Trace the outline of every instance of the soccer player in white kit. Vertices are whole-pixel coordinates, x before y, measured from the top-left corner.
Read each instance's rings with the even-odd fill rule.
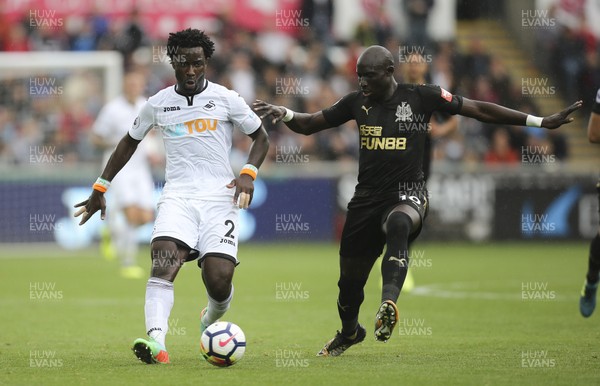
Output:
[[[170,363],[164,340],[168,330],[168,319],[174,300],[173,283],[182,264],[198,257],[208,297],[208,306],[201,311],[200,326],[201,331],[225,314],[233,295],[232,279],[237,260],[238,226],[238,209],[247,209],[251,202],[254,188],[253,182],[269,148],[268,136],[260,119],[237,93],[209,81],[204,76],[207,62],[214,52],[214,44],[205,33],[193,28],[170,34],[166,48],[177,80],[176,85],[165,88],[149,98],[129,131],[118,144],[87,200],[75,205],[80,208],[74,216],[82,216],[80,225],[85,223],[99,209],[104,220],[106,207],[104,193],[110,187],[110,182],[131,157],[140,141],[153,126],[161,132],[165,146],[166,164],[166,181],[159,204],[151,244],[152,270],[146,287],[145,318],[148,338],[134,340],[133,353],[144,363]],[[234,126],[254,140],[246,163],[237,178],[233,173],[228,158],[231,147]]]
[[[128,162],[119,173],[111,182],[111,204],[107,220],[111,239],[114,245],[116,254],[121,263],[121,276],[128,278],[143,278],[144,270],[136,264],[138,249],[137,228],[153,220],[155,203],[153,199],[154,186],[149,161],[150,155],[146,148],[146,140],[136,151]],[[92,129],[92,143],[105,152],[103,165],[108,161],[109,157],[121,138],[128,132],[146,101],[143,95],[146,82],[144,77],[141,73],[131,72],[125,75],[123,85],[123,93],[103,107],[98,116]]]

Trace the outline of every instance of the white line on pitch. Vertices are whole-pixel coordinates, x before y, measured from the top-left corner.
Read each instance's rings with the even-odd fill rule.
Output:
[[[409,292],[411,295],[433,297],[451,299],[472,299],[495,300],[524,301],[537,301],[541,302],[560,301],[570,301],[578,299],[579,295],[567,296],[558,294],[557,291],[552,291],[555,295],[549,299],[538,298],[532,297],[528,299],[522,297],[522,291],[517,287],[514,293],[481,291],[477,289],[481,284],[477,282],[453,282],[455,283],[435,284],[416,287]],[[471,288],[471,290],[466,289]]]

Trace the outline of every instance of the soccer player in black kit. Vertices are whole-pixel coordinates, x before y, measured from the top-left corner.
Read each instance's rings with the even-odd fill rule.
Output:
[[[573,120],[567,116],[582,106],[580,101],[560,112],[544,118],[532,116],[491,103],[471,100],[455,95],[435,85],[398,84],[394,78],[394,62],[392,54],[382,46],[370,46],[359,56],[356,67],[359,90],[346,95],[332,106],[314,114],[294,112],[282,106],[277,106],[258,100],[252,105],[262,118],[272,114],[274,123],[281,120],[295,133],[309,135],[354,119],[358,126],[360,142],[358,183],[353,197],[348,205],[348,213],[341,237],[339,292],[337,305],[342,327],[317,355],[324,356],[338,356],[351,346],[364,340],[367,331],[358,323],[359,308],[364,298],[363,289],[373,265],[386,246],[381,265],[383,283],[381,303],[375,317],[375,339],[385,342],[389,339],[398,320],[397,301],[407,273],[408,265],[408,244],[418,236],[428,209],[427,193],[424,186],[422,166],[427,125],[433,112],[439,111],[471,117],[484,122],[513,125],[532,125],[553,129]]]
[[[587,317],[591,316],[596,306],[596,296],[599,282],[600,262],[600,226],[598,232],[591,242],[588,261],[588,271],[580,299],[580,311],[583,317]],[[600,143],[600,88],[597,93],[588,124],[587,130],[588,138],[591,143]],[[596,186],[600,207],[600,179]]]

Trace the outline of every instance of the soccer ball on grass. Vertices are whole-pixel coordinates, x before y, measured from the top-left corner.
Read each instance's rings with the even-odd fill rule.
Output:
[[[233,365],[243,357],[246,346],[246,340],[244,332],[237,325],[230,322],[223,321],[219,321],[207,327],[201,336],[200,347],[203,357],[210,363],[219,367],[225,367]]]

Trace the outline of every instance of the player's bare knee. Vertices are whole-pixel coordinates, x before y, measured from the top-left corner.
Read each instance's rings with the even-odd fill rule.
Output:
[[[231,281],[229,284],[223,283],[214,283],[210,286],[207,285],[207,291],[211,298],[219,302],[226,301],[224,300],[228,299],[231,293]]]
[[[158,277],[166,280],[173,281],[175,278],[180,268],[185,261],[186,257],[186,252],[179,248],[175,242],[162,240],[152,242],[151,258],[152,260],[152,266],[151,273],[153,277]]]
[[[219,257],[207,256],[202,263],[202,272],[203,278],[208,294],[217,301],[222,301],[227,299],[231,292],[231,286],[235,265],[232,261]]]
[[[223,276],[223,280],[220,280],[216,277],[205,277],[205,283],[206,289],[210,297],[215,300],[219,302],[226,300],[230,296],[232,287],[231,282],[231,277]]]

